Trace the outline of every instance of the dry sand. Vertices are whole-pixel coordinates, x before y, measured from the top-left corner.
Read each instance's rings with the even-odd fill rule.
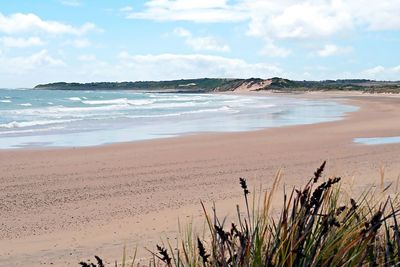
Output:
[[[79,261],[99,254],[109,262],[120,259],[125,243],[131,255],[135,246],[152,248],[160,241],[160,237],[175,236],[178,218],[184,223],[201,215],[199,200],[205,200],[208,206],[215,200],[222,214],[232,213],[241,193],[238,183],[238,177],[246,177],[252,185],[270,185],[276,172],[281,166],[285,170],[285,185],[302,185],[324,159],[328,160],[327,175],[338,175],[344,177],[345,183],[357,188],[380,182],[379,170],[384,165],[386,182],[395,181],[400,173],[400,144],[368,146],[352,143],[353,137],[367,137],[400,135],[400,97],[345,94],[310,93],[297,97],[323,98],[346,102],[360,107],[359,111],[349,114],[343,120],[312,125],[283,127],[243,133],[205,134],[88,148],[79,148],[0,151],[0,225],[0,266],[39,266],[52,264],[56,266],[77,266]],[[140,258],[148,255],[145,250],[139,249]]]

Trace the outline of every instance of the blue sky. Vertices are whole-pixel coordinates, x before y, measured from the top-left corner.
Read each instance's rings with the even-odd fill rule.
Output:
[[[156,80],[209,77],[267,78],[277,76],[293,79],[312,79],[363,78],[385,80],[400,80],[400,2],[396,0],[331,0],[133,0],[94,1],[76,0],[10,1],[0,0],[0,87],[30,87],[40,83],[60,81],[73,82]]]

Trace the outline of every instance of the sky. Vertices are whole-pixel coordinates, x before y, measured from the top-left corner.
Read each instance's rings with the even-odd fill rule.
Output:
[[[32,87],[37,84],[61,81],[74,82],[159,80],[211,77],[238,78],[268,78],[277,76],[297,80],[313,80],[359,78],[383,80],[400,80],[400,0],[394,0],[169,0],[48,0],[16,1],[0,0],[0,88]]]

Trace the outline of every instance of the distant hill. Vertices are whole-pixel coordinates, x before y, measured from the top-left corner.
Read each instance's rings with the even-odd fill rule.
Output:
[[[201,92],[206,92],[215,90],[218,88],[222,91],[229,90],[229,88],[237,86],[237,84],[241,83],[242,79],[218,79],[204,78],[202,79],[186,79],[166,81],[148,81],[126,82],[107,82],[85,83],[68,83],[62,82],[46,84],[42,84],[35,86],[35,89],[69,90],[134,90],[157,91],[178,91]]]
[[[270,79],[251,78],[247,79],[228,79],[214,78],[186,79],[166,81],[148,81],[126,82],[106,82],[84,83],[69,83],[61,82],[37,85],[33,89],[66,90],[135,90],[146,91],[169,92],[215,92],[238,91],[259,91],[263,90],[278,91],[319,91],[332,90],[374,92],[383,92],[400,93],[400,82],[384,81],[378,81],[363,79],[349,79],[335,80],[313,81],[298,81],[275,77]]]
[[[344,79],[334,80],[312,81],[295,81],[276,77],[271,79],[271,84],[266,88],[272,90],[295,91],[317,91],[319,90],[324,91],[328,90],[351,91],[357,91],[380,92],[387,92],[400,93],[400,81],[377,81],[365,79]]]

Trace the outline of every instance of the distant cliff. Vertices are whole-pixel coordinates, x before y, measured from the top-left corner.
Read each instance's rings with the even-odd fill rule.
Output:
[[[296,81],[275,77],[270,79],[251,78],[247,79],[229,79],[213,78],[191,79],[186,79],[166,81],[148,81],[126,82],[106,82],[84,83],[69,83],[61,82],[37,85],[34,89],[63,90],[135,90],[146,91],[169,92],[214,92],[237,91],[259,91],[263,90],[280,91],[306,91],[329,90],[340,90],[347,91],[351,90],[373,92],[383,92],[400,93],[400,82],[377,81],[362,79],[329,80],[319,81]]]

